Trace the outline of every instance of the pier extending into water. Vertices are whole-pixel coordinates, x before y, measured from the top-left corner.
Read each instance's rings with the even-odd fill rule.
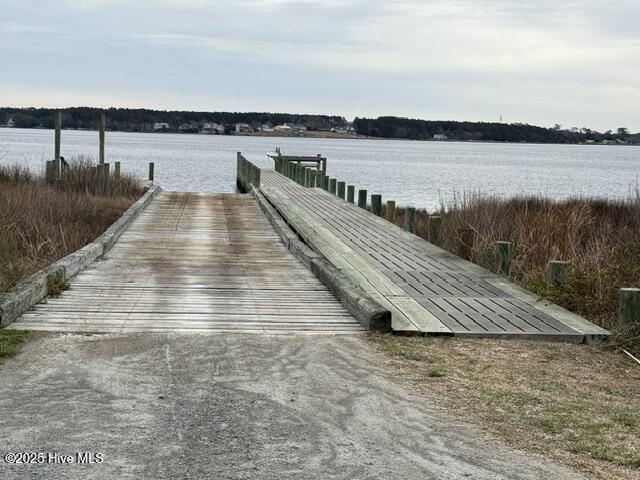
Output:
[[[503,275],[488,271],[438,247],[440,218],[432,217],[428,242],[413,233],[416,210],[407,210],[405,229],[382,217],[382,197],[359,189],[356,202],[355,188],[326,175],[326,157],[286,157],[279,152],[272,156],[276,169],[261,169],[237,153],[237,186],[244,194],[198,194],[156,191],[121,225],[121,229],[100,240],[94,257],[81,256],[83,263],[64,259],[43,277],[33,295],[13,294],[12,313],[24,313],[27,298],[37,303],[53,272],[69,284],[69,289],[26,312],[10,328],[93,332],[172,331],[209,331],[351,333],[373,330],[396,333],[508,338],[533,338],[581,343],[598,343],[609,335],[607,331],[516,286]],[[498,248],[498,272],[509,269],[510,243]],[[563,265],[554,265],[552,282],[561,279]],[[387,202],[386,215],[394,214],[395,202]]]

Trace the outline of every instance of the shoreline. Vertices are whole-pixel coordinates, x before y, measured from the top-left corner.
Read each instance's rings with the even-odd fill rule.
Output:
[[[396,141],[442,143],[485,144],[524,145],[590,146],[605,147],[640,147],[640,144],[622,143],[624,144],[612,143],[603,144],[601,143],[588,143],[582,142],[578,143],[534,142],[517,142],[486,140],[460,140],[452,139],[444,140],[379,137],[360,135],[347,135],[330,132],[316,131],[308,131],[301,135],[292,135],[285,132],[281,133],[275,132],[252,132],[224,134],[210,134],[200,133],[167,131],[169,132],[155,131],[115,130],[107,130],[107,132],[146,134],[158,134],[189,135],[219,137],[258,137],[304,139],[322,139],[355,140]],[[11,130],[44,130],[53,131],[53,129],[36,127],[28,128],[7,127],[0,124],[0,129]],[[98,130],[89,129],[62,128],[63,131],[99,132]]]

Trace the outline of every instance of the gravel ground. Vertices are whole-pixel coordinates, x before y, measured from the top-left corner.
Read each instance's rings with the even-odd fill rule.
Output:
[[[106,335],[44,334],[27,343],[19,355],[0,366],[0,453],[51,452],[72,456],[74,464],[8,464],[0,458],[0,478],[7,479],[301,479],[581,479],[585,477],[548,462],[519,454],[478,436],[472,428],[443,413],[419,393],[395,380],[362,336],[292,336],[176,334],[110,334]],[[76,464],[76,452],[101,453],[102,463]]]

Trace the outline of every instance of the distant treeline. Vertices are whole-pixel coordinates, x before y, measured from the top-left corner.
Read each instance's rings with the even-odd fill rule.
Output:
[[[353,125],[359,135],[378,137],[404,139],[427,140],[435,138],[464,141],[528,142],[533,143],[556,143],[609,142],[625,142],[637,139],[638,135],[630,135],[626,128],[618,128],[615,132],[609,131],[602,133],[585,128],[562,129],[559,124],[552,128],[547,128],[525,124],[514,124],[475,122],[441,121],[432,121],[393,117],[380,117],[376,119],[356,118]]]
[[[182,111],[164,111],[144,109],[111,108],[106,110],[88,107],[63,108],[63,128],[82,129],[97,129],[101,111],[106,112],[108,129],[123,131],[150,131],[155,123],[166,123],[170,125],[169,130],[177,131],[180,125],[195,123],[211,122],[226,125],[233,125],[237,123],[260,124],[270,123],[275,126],[286,123],[303,124],[310,130],[328,130],[346,126],[347,122],[344,117],[321,115],[303,115],[283,113],[239,112],[204,112]],[[8,108],[0,107],[0,126],[5,124],[12,118],[16,128],[53,128],[53,114],[59,109],[39,108]]]
[[[480,122],[438,121],[422,120],[387,116],[374,119],[356,118],[353,123],[356,133],[363,136],[400,139],[514,142],[545,143],[640,143],[640,134],[632,135],[623,127],[601,133],[587,128],[576,128],[564,129],[559,125],[549,128],[517,123],[512,124]],[[303,125],[310,131],[325,131],[342,129],[350,125],[344,117],[339,116],[257,112],[218,112],[164,111],[145,109],[112,108],[105,110],[89,107],[63,108],[63,128],[82,129],[97,129],[101,111],[105,111],[107,116],[107,128],[111,130],[144,132],[153,130],[154,124],[165,123],[169,125],[168,131],[199,131],[194,126],[212,123],[223,125],[225,134],[235,131],[235,123],[246,123],[252,126],[292,124]],[[53,128],[53,116],[56,109],[42,108],[14,108],[0,107],[0,125],[5,125],[11,120],[14,127],[21,128]]]

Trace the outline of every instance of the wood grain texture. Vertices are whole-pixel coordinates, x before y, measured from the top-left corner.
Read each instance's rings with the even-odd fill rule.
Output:
[[[264,171],[262,191],[304,240],[340,270],[348,274],[369,294],[392,312],[392,326],[395,331],[434,333],[450,333],[467,336],[534,338],[577,342],[584,341],[585,333],[577,328],[575,322],[564,322],[561,315],[553,315],[512,293],[511,289],[499,287],[492,274],[478,267],[472,268],[442,249],[415,236],[363,209],[346,202],[319,189],[303,189],[273,171]]]
[[[365,330],[324,285],[288,251],[251,195],[170,193],[162,192],[119,239],[104,261],[96,262],[72,281],[69,290],[26,313],[14,324],[12,328],[80,332],[130,332],[187,331],[289,333],[356,333]]]

